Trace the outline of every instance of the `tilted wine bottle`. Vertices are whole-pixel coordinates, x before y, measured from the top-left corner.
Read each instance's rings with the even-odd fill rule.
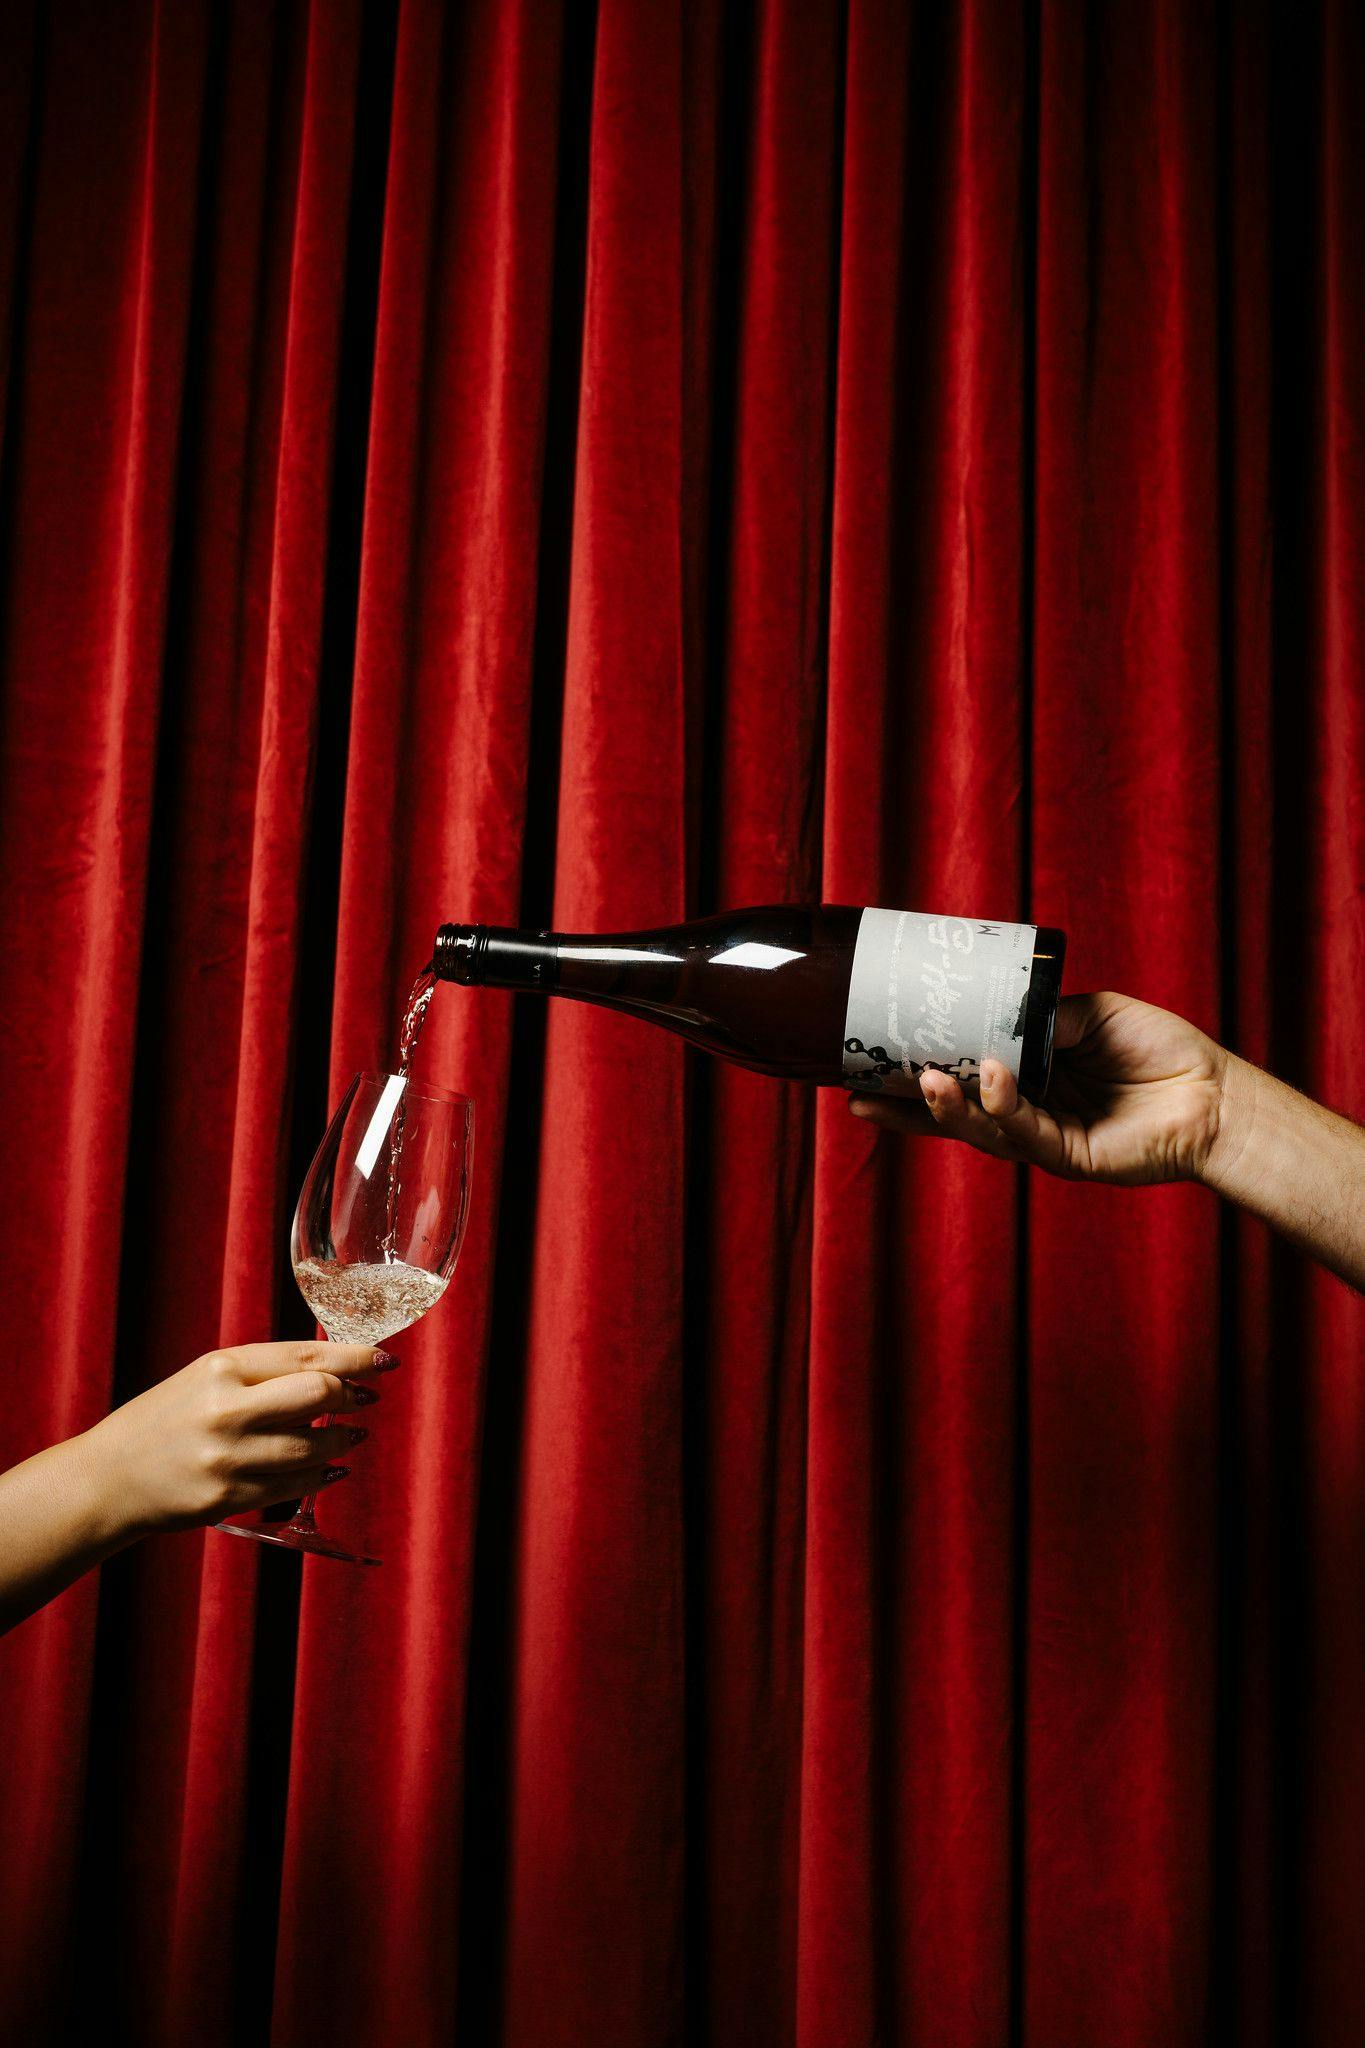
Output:
[[[858,1090],[919,1094],[918,1075],[928,1066],[951,1074],[973,1089],[984,1058],[1001,1059],[1033,1100],[1047,1092],[1065,943],[1062,931],[1028,924],[875,908],[823,905],[748,908],[658,929],[606,935],[536,932],[473,924],[444,924],[437,934],[432,968],[439,979],[565,996],[627,1012],[670,1029],[702,1049],[771,1076]]]

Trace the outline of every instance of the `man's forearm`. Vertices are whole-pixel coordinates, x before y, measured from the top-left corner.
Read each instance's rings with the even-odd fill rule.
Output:
[[[1249,1063],[1233,1056],[1227,1073],[1219,1131],[1202,1178],[1219,1193],[1255,1214],[1357,1289],[1365,1290],[1365,1128],[1317,1103]]]

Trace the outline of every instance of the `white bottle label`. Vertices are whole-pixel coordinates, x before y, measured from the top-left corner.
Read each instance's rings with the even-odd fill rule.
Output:
[[[846,1087],[918,1095],[917,1075],[928,1065],[966,1082],[974,1082],[984,1058],[998,1058],[1018,1079],[1037,927],[868,907],[862,913],[855,950],[844,1035],[843,1070]]]

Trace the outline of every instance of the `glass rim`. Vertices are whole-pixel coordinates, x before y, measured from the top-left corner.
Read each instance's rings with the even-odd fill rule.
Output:
[[[462,1104],[473,1110],[475,1099],[463,1092],[444,1089],[433,1084],[417,1083],[398,1074],[377,1070],[361,1070],[353,1078],[346,1091],[348,1095],[360,1082],[374,1082],[382,1087],[392,1081],[400,1080],[404,1082],[405,1093],[414,1097],[455,1106]]]

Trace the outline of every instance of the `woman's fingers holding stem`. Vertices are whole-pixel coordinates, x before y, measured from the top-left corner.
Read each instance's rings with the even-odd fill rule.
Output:
[[[400,1363],[392,1354],[372,1345],[332,1343],[312,1340],[238,1345],[213,1357],[225,1363],[218,1369],[234,1372],[244,1385],[258,1385],[321,1370],[338,1378],[365,1384],[374,1374],[390,1371]]]
[[[243,1513],[291,1502],[296,1503],[349,1476],[350,1468],[343,1464],[314,1464],[305,1468],[275,1468],[267,1473],[241,1474],[233,1489],[233,1495],[223,1511],[227,1514]]]
[[[306,1424],[323,1415],[344,1414],[359,1408],[371,1406],[381,1398],[379,1388],[339,1377],[325,1370],[318,1369],[282,1377],[249,1389],[245,1395],[247,1427],[270,1429],[294,1423]]]
[[[381,1397],[374,1379],[398,1365],[396,1357],[374,1346],[309,1342],[244,1345],[209,1355],[204,1362],[215,1388],[219,1412],[224,1423],[255,1429],[307,1423],[325,1414],[341,1414],[372,1404]]]
[[[257,1475],[284,1472],[297,1476],[301,1471],[347,1456],[369,1434],[365,1429],[338,1424],[287,1434],[251,1437],[244,1440],[239,1454],[241,1471]]]

